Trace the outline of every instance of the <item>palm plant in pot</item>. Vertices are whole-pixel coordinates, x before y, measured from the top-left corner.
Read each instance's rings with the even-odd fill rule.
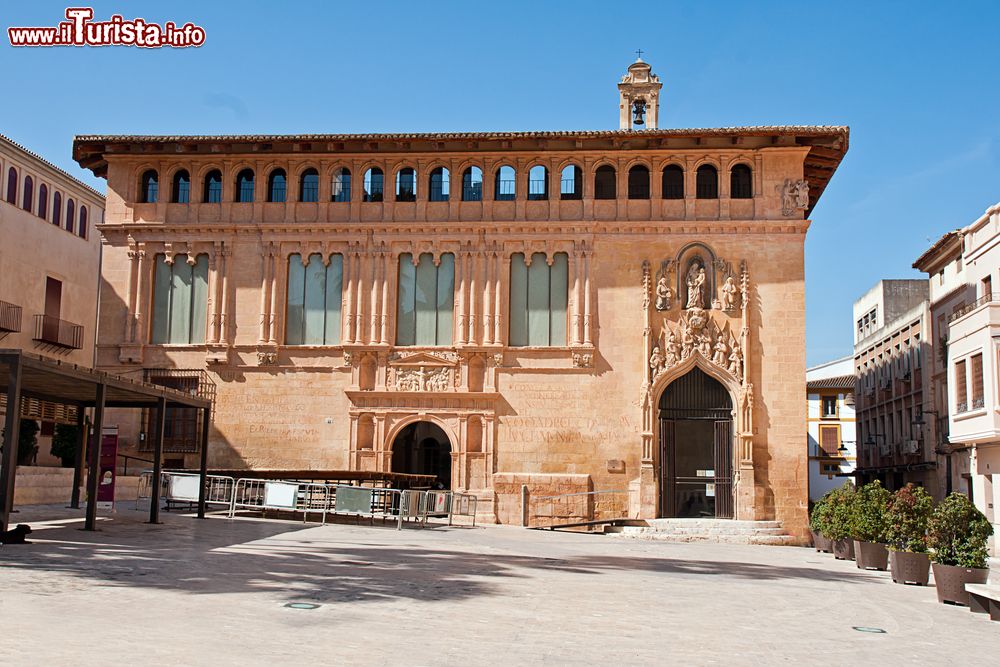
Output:
[[[832,553],[832,541],[824,533],[828,526],[829,512],[829,505],[827,501],[829,494],[827,494],[814,504],[810,517],[809,524],[814,546],[817,552]]]
[[[829,495],[828,502],[830,506],[827,535],[833,542],[833,551],[835,558],[843,560],[853,560],[855,556],[851,528],[855,492],[853,484],[849,482],[839,488],[832,491]]]
[[[858,569],[886,570],[888,565],[888,551],[886,547],[887,511],[891,493],[881,485],[880,481],[875,480],[857,490],[854,497],[851,531],[854,542],[856,561]]]
[[[939,602],[969,605],[969,597],[964,584],[971,583],[982,584],[987,582],[989,572],[987,560],[987,543],[994,530],[989,521],[965,495],[956,492],[951,494],[936,507],[929,521],[929,543],[932,553],[934,578]]]
[[[886,533],[887,545],[890,551],[890,567],[893,582],[924,585],[928,583],[930,566],[927,533],[929,519],[933,508],[933,500],[923,488],[910,483],[895,492],[890,499],[887,509],[887,522]]]

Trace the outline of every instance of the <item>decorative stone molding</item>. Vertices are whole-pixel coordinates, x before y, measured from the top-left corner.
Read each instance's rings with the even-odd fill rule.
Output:
[[[783,216],[789,217],[794,215],[799,211],[804,211],[808,209],[809,203],[809,185],[807,179],[796,179],[786,178],[782,184],[775,186],[776,191],[781,196],[782,206],[781,212]]]
[[[258,351],[257,354],[258,366],[267,366],[276,364],[278,355],[277,352],[269,351]]]
[[[499,368],[503,366],[504,360],[504,356],[502,352],[498,352],[493,354],[490,358],[494,367]]]
[[[353,367],[354,356],[351,351],[343,351],[343,358],[342,367]]]
[[[143,361],[143,347],[142,343],[129,343],[119,345],[119,362],[125,364],[141,364]]]
[[[461,382],[459,354],[450,351],[434,352],[418,352],[408,353],[396,351],[389,355],[386,373],[386,389],[407,392],[423,391],[430,392],[441,392],[454,391]]]
[[[674,366],[694,355],[700,355],[703,359],[730,374],[738,383],[742,383],[743,375],[743,353],[741,343],[730,329],[728,323],[718,324],[712,317],[710,311],[698,308],[685,311],[678,323],[674,324],[664,320],[648,360],[651,381],[655,381],[657,377]]]
[[[593,368],[593,354],[588,352],[572,352],[572,359],[574,367],[581,368]]]

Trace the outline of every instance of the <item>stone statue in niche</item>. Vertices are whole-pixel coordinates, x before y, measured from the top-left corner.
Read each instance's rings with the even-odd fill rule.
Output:
[[[671,300],[673,295],[666,275],[662,275],[657,282],[656,291],[655,307],[657,311],[665,311],[671,309]]]
[[[787,177],[782,184],[775,187],[782,199],[782,214],[789,217],[799,210],[807,210],[809,202],[809,187],[808,182],[804,179],[800,179],[794,180]]]
[[[732,311],[736,309],[737,296],[739,289],[736,284],[734,278],[730,275],[726,280],[722,288],[722,297],[721,301],[723,310],[728,311]]]
[[[706,274],[705,269],[700,261],[694,261],[691,265],[686,278],[687,290],[687,296],[686,309],[700,309],[704,307],[704,295],[706,279]]]
[[[664,368],[664,359],[658,346],[654,346],[652,353],[649,360],[649,365],[652,372],[652,376],[654,377],[660,373]]]

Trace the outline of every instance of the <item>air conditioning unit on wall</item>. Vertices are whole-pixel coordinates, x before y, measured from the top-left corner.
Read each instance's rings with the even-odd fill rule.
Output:
[[[919,453],[920,448],[919,441],[915,440],[908,440],[901,443],[902,454],[915,454]]]

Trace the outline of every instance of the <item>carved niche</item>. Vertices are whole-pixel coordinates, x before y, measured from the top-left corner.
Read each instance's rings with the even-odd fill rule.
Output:
[[[455,352],[422,352],[406,353],[394,352],[388,359],[386,378],[386,389],[395,391],[414,392],[444,392],[453,391],[460,383],[460,358]]]

